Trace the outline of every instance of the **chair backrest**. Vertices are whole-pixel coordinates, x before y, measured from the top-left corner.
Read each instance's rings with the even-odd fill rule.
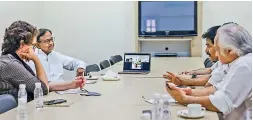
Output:
[[[110,67],[110,64],[108,60],[104,60],[100,62],[100,66],[101,70],[106,69],[104,68]]]
[[[112,55],[109,60],[109,61],[111,65],[111,66],[115,64],[116,63]]]
[[[116,55],[111,57],[114,61],[115,63],[114,64],[123,60],[122,56],[120,55]]]
[[[12,95],[6,94],[2,95],[0,95],[0,114],[8,111],[16,107],[17,105],[17,103],[15,99]]]
[[[95,72],[101,71],[100,70],[100,69],[98,65],[96,64],[92,64],[87,66],[86,67],[86,73]]]
[[[206,58],[206,61],[205,59],[204,64],[205,68],[210,68],[213,64],[213,62],[209,59],[211,58]]]

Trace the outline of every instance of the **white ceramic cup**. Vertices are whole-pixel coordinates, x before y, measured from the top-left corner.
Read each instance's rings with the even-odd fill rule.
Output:
[[[206,110],[205,108],[200,105],[202,104],[189,104],[187,105],[188,109],[188,115],[191,116],[198,116],[204,113]]]

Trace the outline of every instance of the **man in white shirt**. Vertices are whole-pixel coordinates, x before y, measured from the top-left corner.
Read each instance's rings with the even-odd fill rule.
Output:
[[[36,45],[38,49],[35,49],[35,51],[42,64],[44,69],[45,69],[49,81],[56,82],[61,82],[63,81],[63,77],[64,69],[71,71],[77,71],[76,76],[82,76],[84,73],[86,66],[86,65],[83,61],[67,56],[53,50],[54,48],[54,38],[52,35],[52,31],[48,29],[39,29],[39,33],[37,37],[37,43]],[[34,67],[35,68],[33,63],[29,62],[28,64],[29,64],[34,71],[35,71]]]
[[[217,63],[220,64],[215,67],[217,68],[212,68],[214,69],[210,68],[212,69],[211,76],[208,81],[206,85],[205,85],[206,87],[210,86],[214,85],[213,86],[217,85],[222,82],[222,81],[224,78],[226,74],[226,72],[224,72],[228,69],[228,65],[227,64],[223,64],[219,61],[215,63]]]
[[[223,77],[224,77],[224,73],[222,71],[223,67],[220,61],[218,61],[218,57],[215,52],[214,45],[214,39],[217,31],[220,26],[214,26],[210,28],[202,35],[203,36],[201,37],[206,39],[206,47],[205,51],[206,53],[215,64],[210,68],[201,68],[196,70],[186,71],[178,75],[176,75],[170,72],[166,72],[168,73],[163,75],[166,79],[167,78],[177,85],[187,85],[204,86],[208,86],[215,85],[221,82]],[[189,77],[187,78],[186,75],[191,75],[192,77],[193,75],[196,77],[189,78]],[[181,75],[183,74],[187,74],[185,75]]]
[[[250,108],[253,108],[251,103],[252,99],[252,38],[250,34],[242,27],[236,24],[231,23],[223,26],[219,29],[217,34],[215,38],[215,49],[222,64],[227,64],[228,68],[225,72],[225,76],[223,81],[217,85],[209,87],[202,89],[197,89],[193,90],[188,88],[181,89],[177,87],[172,83],[168,84],[170,88],[166,87],[169,94],[177,101],[182,104],[187,104],[196,103],[200,104],[207,109],[213,111],[218,112],[222,112],[226,120],[241,120],[245,119],[244,113]]]

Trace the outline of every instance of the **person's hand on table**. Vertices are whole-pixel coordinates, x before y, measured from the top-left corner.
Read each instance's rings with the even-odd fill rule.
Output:
[[[183,89],[176,87],[176,85],[172,83],[165,83],[170,87],[169,89],[166,85],[166,89],[169,94],[177,101],[181,104],[185,104],[186,102],[187,95],[185,94],[187,94]]]
[[[168,74],[166,72],[164,75],[163,73],[163,78],[168,79],[169,79]]]
[[[177,76],[182,78],[189,79],[193,77],[190,75],[183,74],[179,74],[179,76]],[[163,74],[163,78],[168,79],[172,79],[168,74],[172,72],[166,72],[167,73]],[[172,73],[172,74],[173,74],[174,73]]]
[[[69,85],[69,89],[75,89],[79,87],[80,87],[81,90],[84,86],[86,82],[86,81],[85,77],[81,76],[77,77],[76,76],[75,80],[72,81]]]
[[[187,94],[185,95],[189,95],[192,94],[192,88],[191,87],[187,87],[185,88],[179,88],[182,90]]]
[[[177,85],[185,85],[185,81],[189,80],[179,75],[175,75],[174,73],[168,72],[167,73],[167,79],[171,80],[171,82]]]
[[[172,77],[176,76],[172,73],[167,71],[165,72],[167,73],[163,74],[163,78],[170,80],[174,78]]]
[[[187,71],[179,72],[179,75],[184,75],[182,74],[191,75],[195,74],[195,70],[191,70]]]
[[[76,77],[81,76],[83,76],[85,71],[86,70],[82,68],[78,68],[76,72],[77,72],[76,75]]]

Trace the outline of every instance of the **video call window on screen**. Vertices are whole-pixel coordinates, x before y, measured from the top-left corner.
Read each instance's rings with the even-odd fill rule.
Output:
[[[135,55],[126,55],[125,58],[125,62],[131,63],[131,68],[129,69],[143,69],[143,64],[148,63],[149,63],[149,56],[147,55],[143,56]]]

